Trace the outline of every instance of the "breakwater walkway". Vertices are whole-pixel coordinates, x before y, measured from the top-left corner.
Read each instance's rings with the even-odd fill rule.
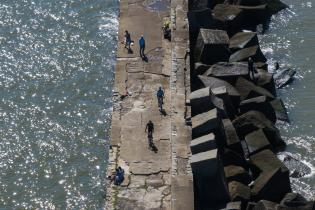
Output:
[[[193,192],[192,175],[188,159],[190,155],[189,145],[191,138],[191,127],[185,124],[190,115],[190,110],[185,105],[187,97],[190,93],[190,80],[189,57],[187,53],[189,38],[186,16],[188,10],[186,1],[172,1],[171,5],[165,1],[160,6],[148,1],[135,1],[121,0],[120,5],[120,11],[119,44],[117,52],[114,92],[114,106],[112,118],[111,138],[107,173],[109,177],[119,165],[125,172],[125,179],[119,187],[108,181],[106,199],[106,209],[110,210],[119,209],[174,209],[189,210],[193,209]],[[153,142],[157,151],[150,151],[145,126],[150,119],[154,124],[155,130],[153,134]],[[172,20],[172,42],[163,38],[162,27],[165,20]],[[121,42],[124,38],[125,29],[129,31],[135,44],[131,47],[133,53],[129,52]],[[145,53],[148,60],[144,61],[140,58],[138,40],[142,34],[146,41]],[[165,93],[163,112],[159,111],[156,92],[161,86]]]

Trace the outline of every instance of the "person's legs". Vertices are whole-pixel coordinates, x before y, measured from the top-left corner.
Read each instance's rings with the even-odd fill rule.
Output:
[[[143,57],[142,54],[142,46],[140,46],[140,57],[142,58]]]

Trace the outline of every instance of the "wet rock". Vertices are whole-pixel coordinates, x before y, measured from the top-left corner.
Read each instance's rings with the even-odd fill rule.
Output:
[[[193,139],[190,144],[191,152],[193,155],[198,153],[205,152],[210,150],[217,149],[217,146],[215,140],[215,135],[212,133],[205,135],[198,138]]]
[[[310,201],[308,202],[304,197],[297,193],[287,193],[283,199],[281,200],[280,205],[276,208],[279,210],[283,210],[287,209],[292,210],[290,209],[301,210],[309,210],[314,209],[314,201]]]
[[[275,100],[270,101],[270,103],[275,112],[276,116],[277,119],[283,121],[288,122],[290,121],[285,107],[284,104],[281,99],[277,98],[273,99]]]
[[[257,69],[256,80],[256,84],[264,88],[274,95],[275,96],[276,96],[276,92],[275,85],[274,81],[273,76],[272,74],[265,71],[266,70]]]
[[[255,180],[252,187],[252,195],[254,200],[267,200],[275,202],[279,202],[283,198],[285,194],[291,192],[290,182],[289,177],[289,171],[281,161],[276,157],[274,153],[269,150],[264,150],[254,155],[250,156],[250,163],[252,164],[251,169],[254,178],[258,176]]]
[[[242,146],[235,129],[230,119],[223,119],[222,121],[224,128],[224,130],[226,138],[226,147],[235,151],[240,154],[243,154],[243,151]]]
[[[247,62],[230,62],[232,63],[226,62],[220,62],[213,65],[208,69],[206,71],[203,75],[205,76],[209,76],[219,78],[231,83],[231,84],[235,82],[238,77],[241,76],[247,77],[248,73],[248,66]]]
[[[266,0],[267,6],[267,10],[268,10],[270,14],[275,14],[284,9],[288,8],[288,6],[279,0]]]
[[[265,115],[260,112],[256,111],[250,111],[238,117],[234,120],[232,122],[240,138],[240,139],[244,139],[245,136],[250,133],[256,130],[261,129],[262,129],[269,142],[276,150],[280,150],[284,148],[285,147],[285,143],[282,139],[280,135],[279,131],[272,122],[265,117]]]
[[[273,77],[275,81],[276,86],[278,89],[283,87],[288,84],[292,81],[294,76],[296,72],[295,70],[289,69],[286,69],[279,71],[273,75]]]
[[[260,151],[264,149],[271,149],[271,146],[263,131],[261,130],[263,129],[259,129],[255,131],[250,133],[245,136],[245,141],[247,145],[249,153],[249,155],[251,155]]]
[[[249,187],[239,182],[235,181],[232,181],[228,183],[229,190],[230,196],[231,201],[248,201],[250,198],[250,194],[251,192]]]
[[[218,156],[218,150],[212,150],[210,151],[204,152],[192,155],[191,161],[192,173],[193,171],[195,199],[196,198],[198,199],[197,203],[199,204],[198,209],[218,209],[217,206],[223,205],[229,201],[229,195],[225,181],[223,176],[223,167],[221,162]]]
[[[228,47],[229,42],[229,38],[226,32],[221,30],[217,30],[205,29],[201,28],[197,39],[196,45],[194,49],[194,56],[195,62],[202,62],[202,63],[210,65],[220,61],[228,61],[230,54]]]
[[[223,28],[220,29],[227,31],[230,37],[231,36],[237,33],[241,28],[243,19],[243,15],[242,10],[238,7],[233,5],[225,4],[217,4],[212,11],[213,19],[218,21]]]
[[[265,62],[267,61],[265,57],[261,51],[258,45],[242,49],[237,51],[230,56],[229,61],[229,62],[233,62],[248,61],[249,57],[252,57],[255,63],[256,62]]]
[[[240,95],[239,93],[232,85],[225,81],[212,77],[198,76],[202,83],[204,87],[210,87],[210,89],[212,89],[220,87],[225,86],[226,89],[228,94],[230,97],[234,106],[234,107],[238,107],[238,106],[240,102]]]
[[[241,102],[239,108],[241,114],[245,113],[249,111],[254,110],[258,111],[264,114],[271,122],[275,123],[277,118],[276,119],[276,114],[271,104],[267,101],[267,97],[265,96],[259,96],[257,97],[248,99]]]
[[[212,110],[200,114],[193,117],[192,118],[192,139],[197,138],[208,134],[219,127],[220,121],[218,117],[218,113],[217,109],[212,109]]]
[[[273,95],[267,90],[261,87],[254,84],[254,83],[247,80],[245,78],[239,77],[236,82],[235,87],[237,89],[241,96],[241,100],[244,100],[260,96],[266,96],[268,101],[272,100],[276,97]]]
[[[239,166],[231,165],[224,167],[225,176],[228,182],[235,181],[242,183],[245,185],[247,185],[252,181],[251,177],[247,171],[243,168]]]
[[[255,32],[240,32],[236,34],[231,38],[230,37],[230,41],[229,48],[233,51],[239,50],[241,49],[259,45],[259,43],[257,35]]]
[[[279,155],[279,157],[283,162],[285,166],[289,169],[290,173],[290,177],[294,178],[298,178],[311,174],[312,170],[312,169],[300,160],[299,160],[289,153],[287,152],[283,152],[283,153]]]
[[[260,200],[255,207],[254,210],[275,210],[276,208],[277,203],[265,200]]]

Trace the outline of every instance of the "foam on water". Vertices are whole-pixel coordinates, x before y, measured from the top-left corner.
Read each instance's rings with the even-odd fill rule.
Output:
[[[0,4],[0,61],[0,118],[0,208],[9,209],[13,208],[30,209],[98,209],[103,206],[108,137],[108,132],[110,124],[111,102],[118,24],[118,2],[114,0],[92,0],[88,1],[62,0],[47,1],[43,0],[2,0]]]

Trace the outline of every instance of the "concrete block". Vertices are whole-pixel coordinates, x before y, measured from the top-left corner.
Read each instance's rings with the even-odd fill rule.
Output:
[[[193,139],[190,144],[190,148],[193,155],[201,152],[205,152],[210,150],[217,149],[217,146],[215,140],[215,135],[212,133],[205,135],[198,138]]]
[[[198,35],[195,48],[194,49],[194,56],[195,62],[199,62],[210,65],[220,61],[228,61],[230,54],[230,52],[228,48],[229,41],[229,37],[225,31],[219,30],[205,29],[201,28]]]

